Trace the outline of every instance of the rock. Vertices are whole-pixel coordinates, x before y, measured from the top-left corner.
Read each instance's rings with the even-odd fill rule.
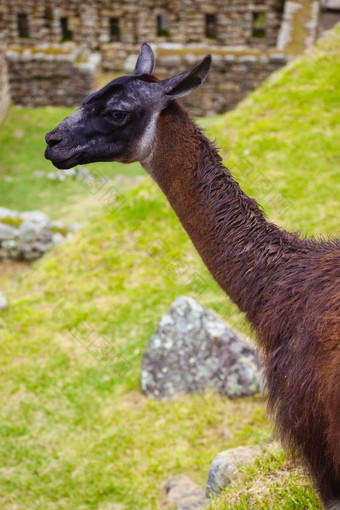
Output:
[[[57,220],[53,220],[49,222],[49,228],[54,229],[58,229],[60,230],[64,228],[64,225],[61,221]]]
[[[60,233],[57,232],[53,234],[52,238],[52,242],[54,246],[57,246],[63,243],[64,239],[64,236]]]
[[[41,229],[38,236],[38,240],[43,243],[49,243],[52,241],[52,237],[53,235],[50,229],[46,227],[45,227]]]
[[[72,177],[76,175],[76,171],[75,168],[72,168],[68,169],[61,170],[62,174],[63,172],[63,175]]]
[[[58,221],[51,221],[45,214],[40,211],[31,211],[20,213],[0,206],[0,260],[5,259],[27,260],[31,261],[40,257],[55,246],[59,245],[67,238],[71,238],[73,233],[80,229],[80,225],[76,223],[72,223],[69,227]],[[14,218],[17,228],[3,221]],[[57,231],[59,228],[63,233]]]
[[[44,253],[52,249],[54,246],[53,242],[41,242],[37,241],[32,244],[32,250],[38,251],[39,252]]]
[[[33,223],[28,220],[24,220],[20,225],[18,232],[18,235],[19,239],[25,242],[31,242],[36,240],[39,238],[39,234],[41,229],[40,226]]]
[[[33,174],[33,176],[40,178],[44,178],[45,176],[45,172],[37,170],[38,171],[34,171]]]
[[[90,172],[86,167],[82,166],[78,166],[77,168],[76,166],[76,178],[79,180],[94,180],[94,179]]]
[[[244,396],[253,394],[259,391],[261,378],[259,358],[254,348],[241,339],[220,319],[213,313],[205,308],[192,298],[188,297],[179,297],[173,302],[169,311],[163,316],[155,333],[151,338],[143,356],[141,374],[141,385],[143,390],[148,396],[158,399],[164,399],[183,393],[189,393],[203,391],[208,387],[214,388],[222,394],[231,398]]]
[[[47,177],[48,180],[57,180],[57,172],[48,172]]]
[[[4,218],[15,218],[19,216],[20,215],[16,212],[18,211],[13,211],[9,209],[2,207],[0,207],[0,221]]]
[[[205,490],[185,475],[180,475],[170,479],[166,484],[165,487],[167,494],[167,501],[171,504],[178,510],[198,510],[207,508],[209,501],[206,495]]]
[[[216,456],[213,461],[210,468],[206,489],[208,494],[212,494],[217,495],[224,489],[234,480],[238,477],[240,464],[243,465],[248,463],[263,453],[260,446],[244,447],[238,447],[223,451]]]
[[[58,171],[57,173],[56,171],[56,180],[61,181],[59,182],[64,182],[66,180],[66,176],[64,175],[62,171]]]
[[[48,225],[49,221],[47,217],[43,212],[39,211],[28,211],[20,214],[20,217],[24,220],[36,225],[40,227],[41,229]]]
[[[18,230],[13,227],[4,223],[0,223],[0,241],[11,240],[15,238]]]
[[[6,297],[0,292],[0,311],[6,310],[8,307],[8,301]]]
[[[58,181],[63,182],[65,181],[67,177],[73,177],[76,175],[76,171],[74,168],[70,168],[72,169],[60,170],[55,172],[51,171],[47,173],[46,173],[42,171],[34,171],[33,174],[36,177],[41,178],[45,178],[52,181]]]
[[[18,244],[17,241],[13,239],[9,239],[2,242],[2,248],[8,252],[10,252],[17,249]]]
[[[81,228],[81,226],[80,224],[76,222],[71,222],[73,223],[68,224],[68,228],[69,232],[74,233],[78,232]]]

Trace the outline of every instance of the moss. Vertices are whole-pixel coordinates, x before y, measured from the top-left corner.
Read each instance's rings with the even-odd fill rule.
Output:
[[[7,225],[12,226],[16,228],[20,226],[23,220],[20,218],[6,217],[0,219],[0,223],[2,223]]]
[[[10,46],[6,47],[5,51],[14,51],[20,54],[28,50],[30,53],[35,54],[42,53],[48,55],[69,55],[73,53],[72,49],[52,46],[45,48],[43,48],[35,46],[30,46],[26,45],[28,46]]]
[[[59,233],[63,235],[65,237],[69,232],[68,228],[66,227],[58,227],[54,226],[50,228],[53,233]]]
[[[80,56],[78,56],[76,60],[76,63],[80,64],[85,63],[86,63],[88,62],[88,58]]]

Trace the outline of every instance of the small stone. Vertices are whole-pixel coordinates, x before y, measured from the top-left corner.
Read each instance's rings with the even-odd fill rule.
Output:
[[[32,244],[32,249],[36,251],[41,252],[42,254],[52,249],[54,245],[53,242],[41,242],[37,241]]]
[[[64,182],[66,180],[66,176],[64,175],[62,171],[60,171],[56,173],[56,180],[61,181],[59,182]]]
[[[45,177],[45,173],[42,171],[34,171],[33,174],[33,176],[40,178],[41,178]]]
[[[2,248],[8,252],[15,251],[18,245],[17,241],[13,239],[9,239],[2,242]]]
[[[15,238],[17,233],[17,229],[9,225],[0,222],[0,241],[11,240]]]
[[[60,221],[58,220],[53,220],[49,222],[48,227],[49,228],[57,230],[60,230],[64,228],[64,224]]]
[[[17,218],[19,215],[20,214],[16,211],[11,210],[3,207],[0,207],[0,221],[4,218]]]
[[[52,232],[46,227],[44,227],[39,233],[38,237],[38,241],[42,242],[43,243],[50,243],[52,240]]]
[[[57,232],[58,233],[54,233],[52,237],[52,241],[54,246],[57,246],[63,243],[64,241],[64,237],[61,233]]]
[[[75,176],[76,172],[75,168],[72,168],[68,169],[61,170],[62,174],[63,172],[63,175],[72,177]]]
[[[21,130],[17,130],[13,132],[13,137],[18,138],[18,139],[23,137],[24,136],[24,132]]]
[[[259,446],[243,447],[239,447],[226,450],[218,454],[213,461],[210,468],[206,489],[208,494],[212,494],[217,495],[239,476],[239,466],[244,465],[255,459],[257,457],[262,454],[262,450]]]
[[[77,232],[81,229],[81,225],[78,223],[75,222],[68,224],[67,227],[69,231],[70,232],[74,233]]]
[[[206,495],[205,490],[185,475],[180,475],[170,479],[166,484],[165,488],[167,495],[167,501],[173,505],[178,510],[201,510],[208,507],[209,501]]]
[[[43,212],[39,211],[28,211],[21,213],[21,215],[22,219],[31,222],[29,223],[33,223],[41,228],[42,228],[48,225],[49,221],[47,217]]]
[[[0,311],[2,311],[7,309],[9,305],[8,306],[8,301],[4,294],[0,292]]]
[[[18,235],[19,239],[25,242],[31,242],[37,240],[39,236],[40,231],[39,227],[35,224],[28,220],[24,220],[21,224],[18,231]]]

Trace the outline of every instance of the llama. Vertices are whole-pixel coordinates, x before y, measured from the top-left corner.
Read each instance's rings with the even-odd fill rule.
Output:
[[[144,43],[137,61],[134,75],[119,77],[85,99],[80,109],[71,114],[46,136],[47,146],[45,156],[59,169],[99,161],[140,162],[163,191],[204,262],[217,282],[245,314],[254,329],[263,354],[268,390],[269,409],[275,417],[276,426],[285,446],[302,456],[311,473],[325,508],[340,509],[340,240],[319,241],[302,239],[279,228],[266,220],[258,204],[244,193],[225,167],[215,147],[202,133],[176,99],[192,92],[206,79],[212,59],[208,55],[196,66],[174,77],[161,81],[153,76],[155,60],[151,47]]]

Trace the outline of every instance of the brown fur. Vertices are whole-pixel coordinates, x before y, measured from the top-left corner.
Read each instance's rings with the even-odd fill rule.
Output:
[[[214,146],[199,130],[176,102],[172,102],[159,116],[157,143],[148,170],[164,192],[205,263],[218,283],[246,315],[255,330],[263,354],[269,394],[269,408],[274,414],[277,428],[284,443],[294,452],[302,455],[311,472],[324,504],[340,509],[340,244],[339,240],[319,241],[299,238],[297,234],[285,232],[266,220],[262,211],[254,200],[245,195],[224,166]]]

